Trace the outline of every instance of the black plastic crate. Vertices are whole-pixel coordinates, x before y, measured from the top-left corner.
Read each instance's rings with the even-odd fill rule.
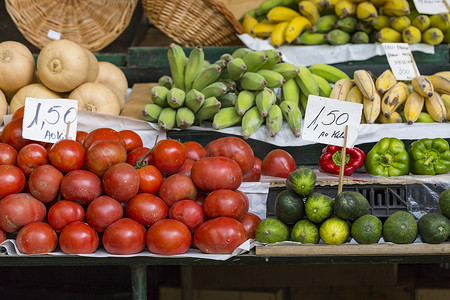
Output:
[[[442,186],[430,184],[411,184],[405,185],[401,184],[393,185],[383,185],[371,184],[369,185],[343,185],[343,191],[355,191],[364,195],[369,202],[371,207],[370,213],[381,218],[387,217],[397,211],[404,210],[404,211],[417,210],[422,210],[428,212],[437,212],[438,198],[440,193],[445,190]],[[284,187],[271,187],[269,191],[266,204],[267,210],[266,217],[271,217],[275,216],[275,201],[278,194],[286,188]],[[314,192],[320,193],[328,196],[332,198],[336,198],[338,186],[316,186]]]

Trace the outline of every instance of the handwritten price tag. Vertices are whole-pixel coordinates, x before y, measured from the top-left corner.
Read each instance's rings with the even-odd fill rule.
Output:
[[[53,143],[66,138],[74,140],[76,139],[77,126],[77,114],[78,100],[63,99],[44,99],[27,97],[25,101],[25,107],[23,123],[23,130],[22,134],[23,138],[51,143]]]
[[[310,95],[308,99],[308,104],[306,109],[302,137],[302,139],[325,144],[330,144],[338,146],[343,146],[345,137],[345,128],[348,124],[347,145],[348,148],[353,147],[357,139],[363,105],[358,103],[353,103],[327,98]]]
[[[417,10],[420,14],[427,14],[431,15],[440,13],[444,13],[449,12],[447,0],[413,0],[414,3]]]
[[[413,60],[411,52],[408,44],[404,43],[382,43],[383,48],[384,47],[389,65],[394,75],[397,80],[411,80],[420,75],[417,68],[416,64]]]

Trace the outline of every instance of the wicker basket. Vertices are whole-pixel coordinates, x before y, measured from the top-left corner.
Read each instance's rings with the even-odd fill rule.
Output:
[[[128,27],[138,0],[84,0],[80,1],[68,0],[5,0],[7,11],[19,30],[29,42],[39,48],[41,48],[53,40],[47,36],[51,30],[61,34],[61,39],[65,39],[70,40],[92,51],[97,51],[102,49],[112,42]]]
[[[176,42],[184,46],[194,46],[200,44],[206,46],[216,46],[232,44],[238,40],[237,33],[244,33],[242,26],[230,11],[226,8],[224,4],[216,0],[142,0],[144,10],[152,24]]]

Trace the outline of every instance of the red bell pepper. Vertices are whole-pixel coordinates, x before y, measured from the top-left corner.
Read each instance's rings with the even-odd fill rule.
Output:
[[[342,147],[333,145],[329,145],[322,150],[322,154],[319,159],[319,170],[328,173],[335,174],[339,174],[340,171]],[[345,164],[344,169],[344,175],[349,176],[364,163],[365,155],[361,149],[355,147],[353,148],[346,148]]]

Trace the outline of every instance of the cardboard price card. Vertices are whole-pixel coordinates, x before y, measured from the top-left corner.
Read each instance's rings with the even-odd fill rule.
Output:
[[[414,3],[417,10],[420,14],[426,14],[431,15],[441,13],[445,13],[449,12],[448,4],[447,0],[413,0]]]
[[[344,147],[345,133],[345,128],[348,124],[347,143],[347,147],[352,149],[357,139],[363,105],[359,103],[353,103],[327,98],[310,95],[308,99],[308,104],[306,109],[302,135],[302,139],[325,144],[329,144]]]
[[[78,101],[69,99],[44,99],[27,97],[25,101],[25,105],[22,134],[23,138],[50,143],[54,143],[63,139],[76,139],[78,115]]]
[[[382,43],[383,48],[384,47],[389,65],[394,75],[397,80],[411,80],[420,75],[419,73],[408,44],[406,43]]]

